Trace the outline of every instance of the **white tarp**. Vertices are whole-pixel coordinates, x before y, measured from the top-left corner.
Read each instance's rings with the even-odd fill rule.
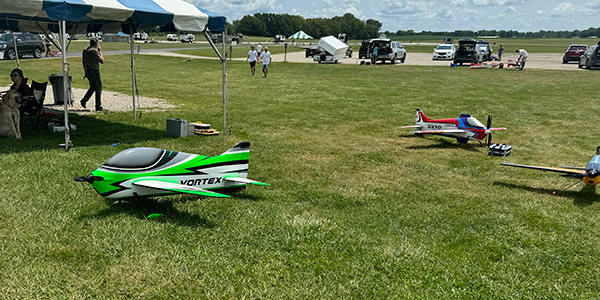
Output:
[[[327,51],[331,55],[333,56],[333,60],[340,60],[345,57],[346,52],[349,46],[333,36],[327,36],[321,38],[318,43],[319,46]]]

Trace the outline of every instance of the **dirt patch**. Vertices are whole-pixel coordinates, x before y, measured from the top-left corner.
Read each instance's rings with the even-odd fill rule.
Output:
[[[116,92],[106,91],[102,91],[102,107],[110,111],[133,111],[133,96]],[[78,115],[95,114],[95,96],[93,95],[86,105],[87,108],[83,108],[80,104],[80,101],[84,96],[87,91],[84,89],[72,88],[73,98],[73,105],[68,107],[70,113],[80,114]],[[168,103],[162,99],[139,96],[139,103],[136,97],[136,109],[159,111],[176,107]],[[53,105],[55,104],[52,86],[48,85],[46,93],[45,103],[44,107],[46,112],[52,112],[56,113],[64,111],[64,104]],[[11,86],[6,86],[1,88],[0,89],[1,91],[8,90]]]

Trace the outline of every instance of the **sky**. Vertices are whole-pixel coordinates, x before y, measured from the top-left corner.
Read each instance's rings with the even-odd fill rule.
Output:
[[[411,0],[407,1],[391,0],[284,0],[183,0],[225,16],[229,22],[240,19],[245,15],[259,13],[284,13],[303,16],[305,18],[329,18],[342,15],[349,12],[361,20],[375,19],[383,23],[382,30],[394,32],[398,30],[431,31],[478,30],[516,30],[521,32],[547,30],[565,30],[586,29],[590,27],[600,27],[600,0],[572,0],[568,1],[554,0],[545,1],[537,0]]]

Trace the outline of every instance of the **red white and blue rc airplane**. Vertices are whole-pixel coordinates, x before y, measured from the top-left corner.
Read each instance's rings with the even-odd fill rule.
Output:
[[[443,119],[428,119],[421,110],[417,108],[415,125],[407,126],[402,126],[399,128],[415,128],[413,132],[415,135],[420,136],[427,134],[439,135],[447,137],[455,138],[459,144],[464,144],[471,140],[476,140],[480,142],[487,136],[487,146],[491,145],[492,131],[501,130],[506,130],[506,128],[491,128],[491,116],[488,115],[487,126],[484,126],[480,121],[468,114],[461,114],[459,118]]]

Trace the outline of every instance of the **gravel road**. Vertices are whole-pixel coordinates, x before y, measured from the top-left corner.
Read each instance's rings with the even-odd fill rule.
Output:
[[[563,54],[559,53],[529,53],[529,57],[526,65],[526,69],[540,69],[563,70],[580,70],[576,61],[565,64],[561,63]],[[436,61],[432,60],[432,53],[412,53],[408,52],[405,63],[396,62],[398,66],[403,65],[438,66],[449,66],[451,61]],[[156,55],[177,57],[195,59],[219,59],[216,57],[204,57],[161,51],[147,51],[141,54],[150,55]],[[306,58],[304,52],[287,53],[285,60],[289,62],[306,63],[311,63],[316,64],[312,58]],[[345,58],[337,62],[343,64],[360,64],[360,61],[368,61],[365,59],[358,59],[355,51],[352,58]],[[510,59],[515,60],[519,57],[516,53],[508,53],[503,56],[503,61],[505,62]],[[272,56],[273,62],[279,62],[284,61],[284,54],[277,54]],[[245,61],[245,58],[235,58],[232,60]],[[385,65],[391,65],[388,61]]]

